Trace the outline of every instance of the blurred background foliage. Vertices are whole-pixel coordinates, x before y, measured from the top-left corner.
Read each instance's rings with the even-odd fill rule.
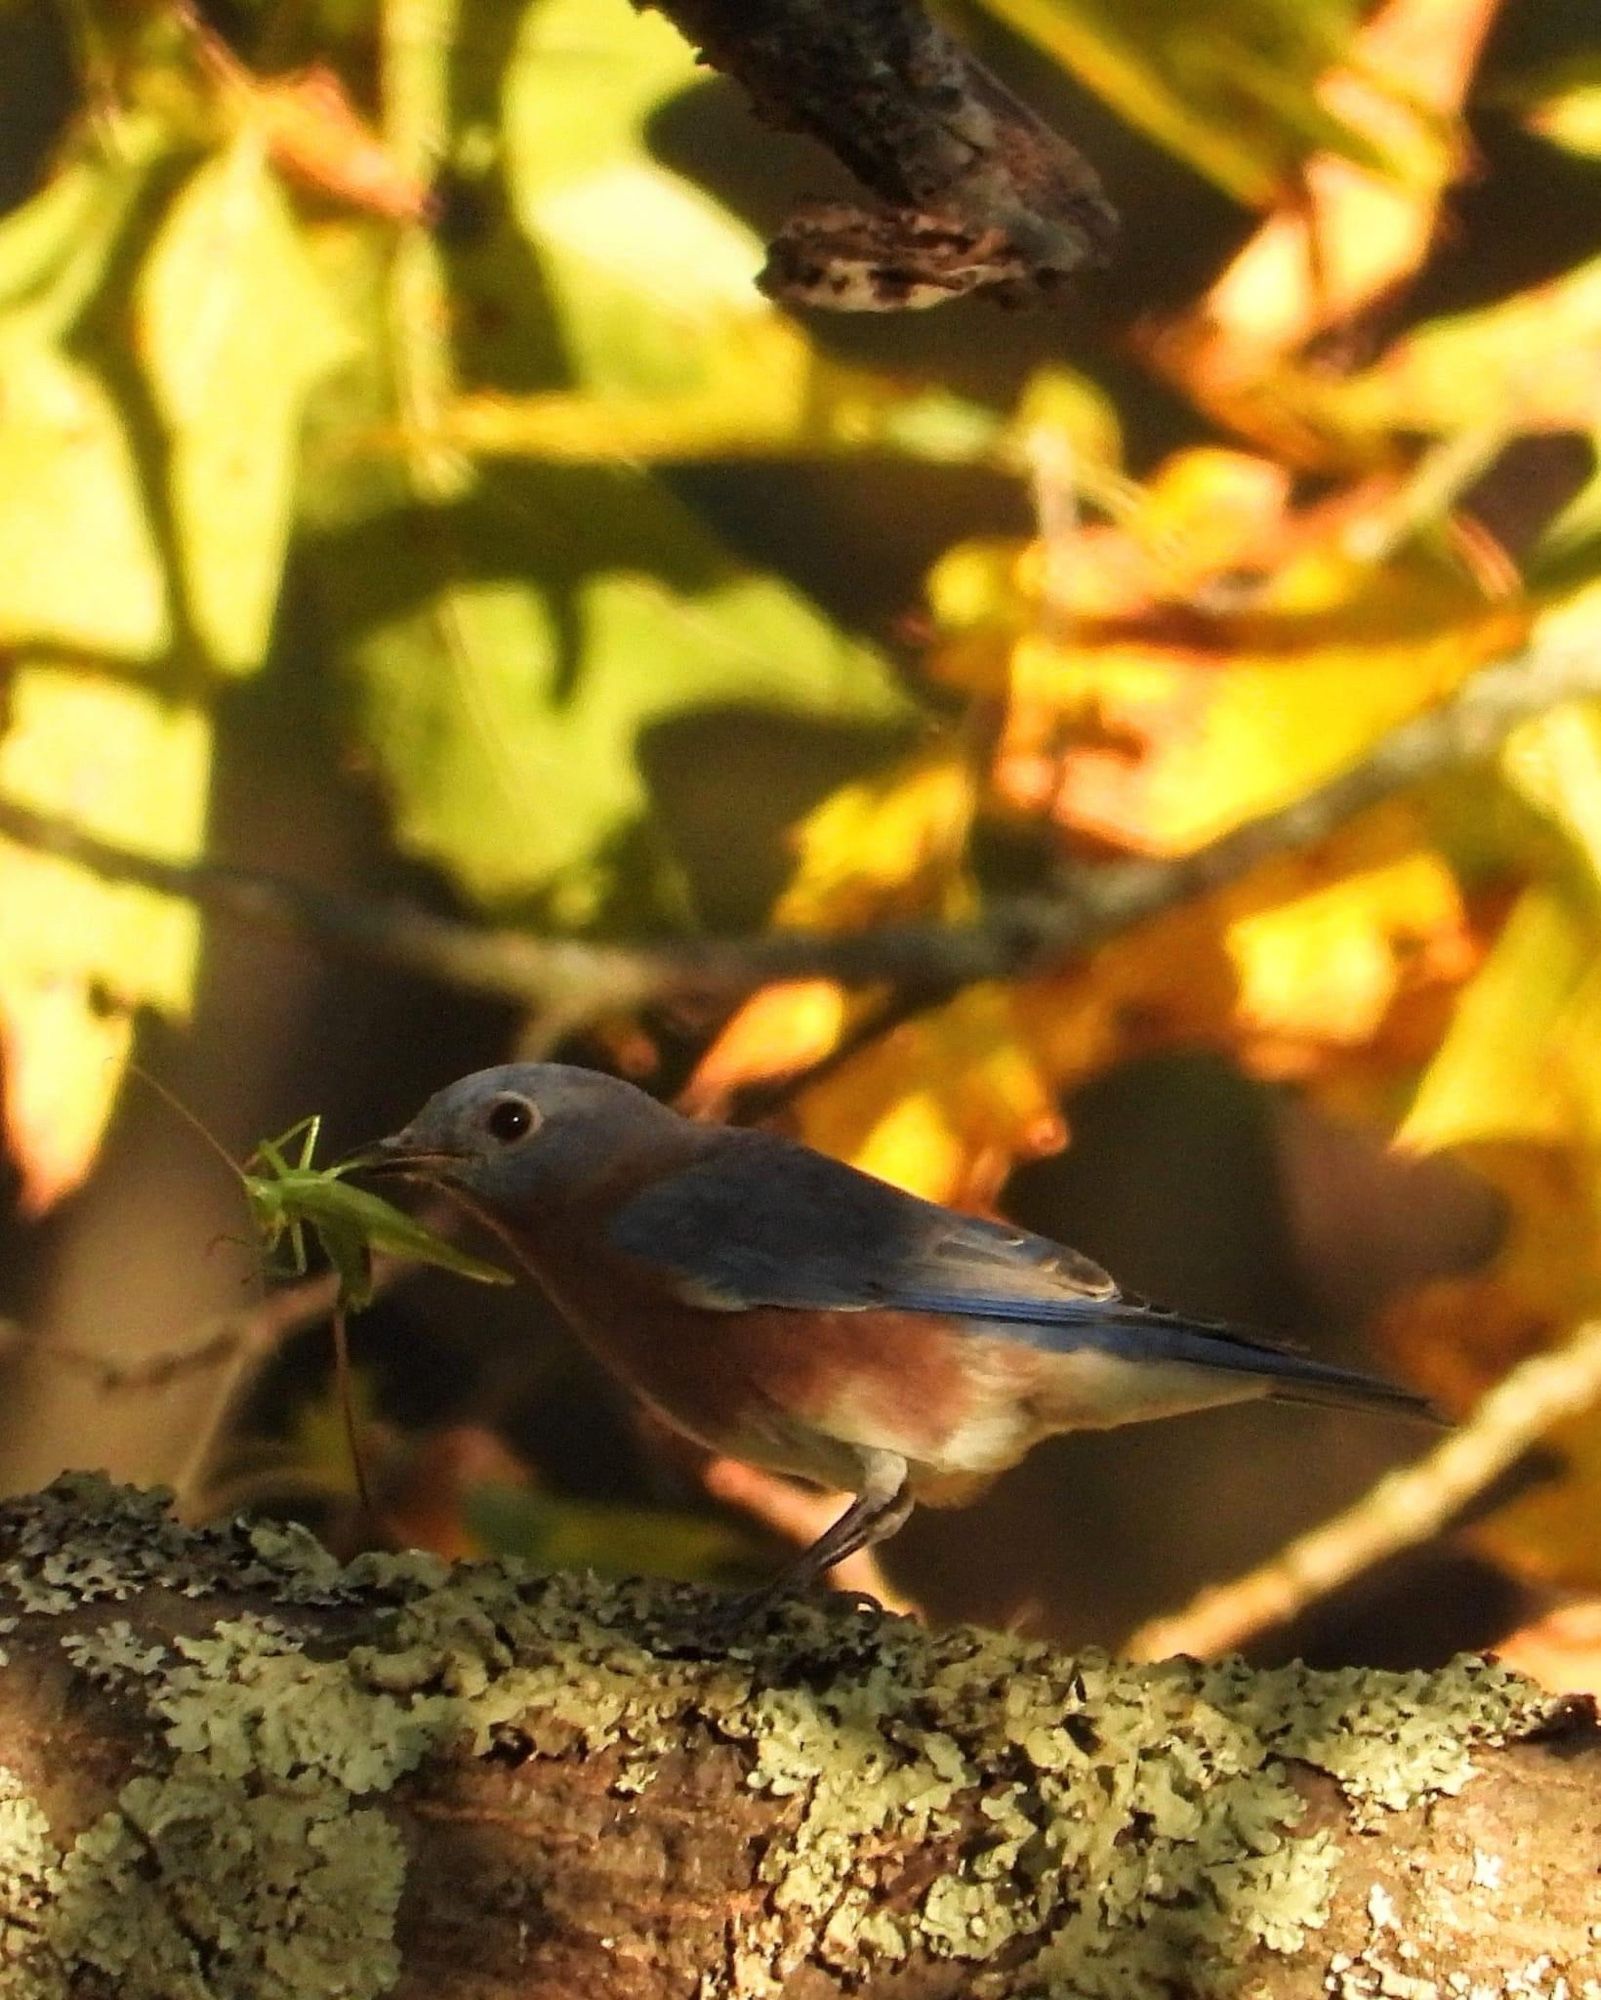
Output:
[[[1009,317],[977,302],[863,321],[779,310],[753,290],[762,233],[794,198],[845,186],[817,148],[759,127],[662,18],[613,0],[8,1],[0,10],[0,800],[162,859],[259,869],[531,928],[628,940],[963,915],[1112,855],[1170,856],[1307,790],[1489,661],[1601,626],[1601,35],[1590,0],[966,1],[939,15],[1099,165],[1126,227],[1118,261],[1057,311]],[[600,1013],[557,1045],[712,1111],[799,1076],[785,1120],[812,1142],[937,1198],[995,1206],[1085,1247],[1142,1290],[1279,1328],[1405,1373],[1455,1408],[1597,1309],[1601,1157],[1601,721],[1572,705],[1520,729],[1496,764],[1430,785],[1053,975],[972,987],[806,1082],[873,1001],[819,980],[768,988],[737,1009]],[[253,1344],[230,1188],[124,1067],[135,1045],[238,1153],[316,1104],[351,1142],[400,1123],[427,1089],[481,1062],[551,1046],[556,1024],[235,924],[42,853],[13,819],[0,843],[0,1033],[11,1178],[0,1478],[20,1486],[74,1463],[181,1481],[191,1501],[340,1507],[349,1479],[314,1336]],[[392,1292],[357,1332],[388,1532],[439,1546],[708,1574],[769,1562],[752,1503],[713,1508],[692,1463],[635,1425],[537,1306],[430,1276]],[[1360,1491],[1409,1440],[1320,1414],[1243,1412],[1044,1452],[969,1516],[919,1518],[893,1567],[929,1607],[1107,1638]],[[1601,1411],[1576,1416],[1464,1553],[1435,1553],[1293,1636],[1315,1650],[1412,1659],[1501,1634],[1552,1588],[1601,1590]],[[242,1317],[247,1333],[215,1366],[165,1362]]]

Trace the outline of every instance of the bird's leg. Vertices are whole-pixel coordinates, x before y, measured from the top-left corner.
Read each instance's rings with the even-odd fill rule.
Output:
[[[808,1589],[826,1571],[862,1549],[892,1537],[904,1524],[915,1506],[909,1487],[907,1461],[897,1454],[878,1450],[862,1451],[865,1478],[857,1497],[828,1529],[773,1581],[773,1591]]]

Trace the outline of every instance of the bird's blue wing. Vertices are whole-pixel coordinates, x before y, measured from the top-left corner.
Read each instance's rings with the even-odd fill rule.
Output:
[[[1081,1314],[1087,1305],[1117,1298],[1114,1281],[1087,1257],[1025,1231],[941,1208],[823,1155],[766,1133],[729,1133],[727,1142],[682,1171],[655,1180],[613,1214],[607,1234],[618,1249],[675,1275],[711,1303],[858,1310],[891,1306],[982,1318],[1030,1319]]]
[[[685,1301],[728,1312],[766,1305],[801,1310],[865,1311],[876,1308],[926,1312],[988,1334],[1063,1353],[1090,1346],[1135,1361],[1190,1364],[1262,1377],[1278,1395],[1306,1400],[1369,1403],[1418,1410],[1427,1406],[1408,1390],[1327,1364],[1220,1324],[1184,1318],[1123,1294],[1106,1271],[1080,1253],[1023,1230],[939,1207],[774,1134],[729,1133],[725,1142],[682,1171],[656,1179],[615,1211],[607,1230],[614,1247],[668,1276]]]

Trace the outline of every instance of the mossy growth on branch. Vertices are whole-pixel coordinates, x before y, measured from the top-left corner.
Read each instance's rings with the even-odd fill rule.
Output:
[[[1340,1856],[1337,1832],[1309,1829],[1300,1772],[1325,1772],[1344,1794],[1348,1828],[1464,1787],[1481,1748],[1549,1725],[1562,1704],[1488,1661],[1466,1658],[1435,1674],[1252,1672],[1236,1661],[1130,1666],[963,1627],[944,1632],[824,1600],[778,1600],[734,1626],[725,1602],[691,1586],[601,1580],[503,1562],[451,1568],[432,1556],[367,1555],[342,1568],[300,1530],[243,1522],[191,1531],[171,1521],[163,1499],[80,1474],[0,1511],[0,1603],[36,1652],[44,1631],[63,1676],[110,1701],[139,1739],[127,1782],[84,1826],[58,1827],[25,1772],[0,1774],[0,1993],[22,2000],[62,2000],[86,1974],[134,2000],[270,2000],[333,1991],[376,2000],[401,1972],[394,1922],[406,1887],[407,1850],[385,1798],[433,1755],[611,1756],[619,1796],[646,1794],[688,1740],[735,1747],[747,1788],[791,1803],[759,1859],[759,1884],[713,1993],[778,1994],[799,1936],[820,1962],[850,1976],[918,1954],[972,1962],[975,1995],[1002,1952],[1005,1990],[1111,1997],[1161,1989],[1182,1971],[1187,1992],[1228,1995],[1246,1958],[1297,1951],[1324,1920]],[[953,1855],[910,1907],[889,1906],[865,1857],[887,1839]],[[821,1929],[793,1916],[823,1909]]]

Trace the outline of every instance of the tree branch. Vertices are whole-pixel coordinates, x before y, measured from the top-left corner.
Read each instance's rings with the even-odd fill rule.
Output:
[[[776,1601],[744,1615],[697,1588],[382,1554],[340,1568],[304,1532],[265,1522],[183,1531],[148,1497],[78,1474],[0,1510],[0,1925],[8,1994],[149,2000],[222,1992],[254,2000],[341,1993],[353,2000],[652,2000],[893,1990],[900,2000],[1020,2000],[1043,1992],[1209,2000],[1245,1989],[1270,2000],[1344,1993],[1514,1991],[1538,1957],[1542,1991],[1589,1995],[1595,1971],[1594,1854],[1601,1827],[1601,1747],[1590,1702],[1552,1697],[1483,1660],[1431,1674],[1252,1672],[1185,1661],[1137,1669],[961,1627],[947,1634],[821,1599]]]
[[[881,204],[869,210],[838,203],[808,205],[790,218],[773,242],[759,284],[776,299],[840,310],[896,310],[933,304],[973,291],[1013,304],[1050,296],[1075,270],[1103,259],[1116,232],[1116,218],[1089,163],[909,0],[652,0],[712,62],[738,80],[768,123],[806,132],[826,145]]]
[[[887,985],[899,1019],[977,981],[1026,977],[1077,961],[1120,932],[1237,881],[1268,860],[1317,845],[1363,811],[1397,794],[1491,757],[1519,724],[1569,700],[1601,696],[1601,652],[1539,645],[1512,659],[1479,669],[1448,700],[1391,730],[1358,762],[1283,807],[1256,817],[1182,857],[1116,860],[1075,870],[1056,893],[1002,898],[970,924],[902,923],[858,931],[778,931],[741,938],[628,945],[548,938],[461,922],[401,901],[375,902],[221,863],[178,862],[123,848],[11,800],[0,799],[0,836],[118,880],[186,898],[215,915],[290,931],[323,946],[531,1010],[547,1044],[604,1016],[686,998],[732,1001],[775,981],[824,977],[852,986]]]

